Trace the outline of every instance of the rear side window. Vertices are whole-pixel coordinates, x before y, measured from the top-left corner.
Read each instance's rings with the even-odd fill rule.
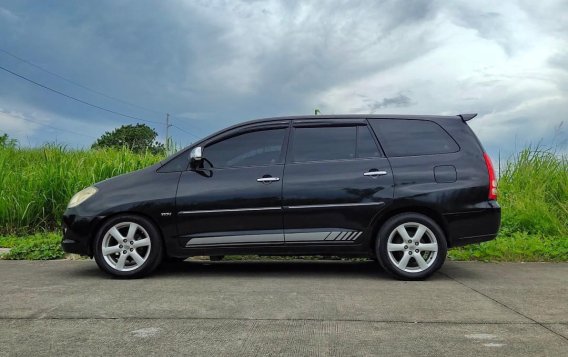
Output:
[[[287,128],[281,129],[274,129],[253,131],[228,138],[212,144],[205,147],[203,154],[206,162],[214,168],[242,167],[243,166],[259,166],[277,164],[282,162],[282,158],[281,154],[284,140]]]
[[[379,137],[384,150],[387,155],[392,157],[425,155],[451,153],[459,151],[459,147],[452,137],[440,126],[434,122],[423,120],[383,119],[371,119],[369,121],[373,129]]]

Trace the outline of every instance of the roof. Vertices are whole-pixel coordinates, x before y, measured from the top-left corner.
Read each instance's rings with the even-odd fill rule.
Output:
[[[434,119],[453,118],[460,117],[460,115],[447,116],[437,115],[412,115],[390,114],[345,114],[323,115],[305,115],[293,116],[271,117],[254,120],[251,122],[258,121],[267,121],[290,120],[300,120],[323,119],[394,119]]]
[[[274,122],[292,120],[314,120],[337,119],[393,119],[434,120],[453,120],[457,119],[465,121],[469,120],[476,116],[477,114],[441,115],[413,115],[391,114],[335,114],[333,115],[311,115],[289,116],[274,117],[262,118],[239,123],[225,128],[197,141],[197,143],[202,143],[222,133],[253,124],[260,124],[266,122]],[[189,146],[196,146],[193,144]]]

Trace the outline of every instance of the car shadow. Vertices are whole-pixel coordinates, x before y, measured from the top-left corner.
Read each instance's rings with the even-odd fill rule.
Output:
[[[274,279],[291,277],[299,279],[328,278],[366,278],[397,281],[381,268],[379,264],[373,261],[311,260],[258,260],[220,261],[214,262],[203,260],[189,260],[179,262],[165,262],[153,273],[147,279],[170,277],[176,278],[181,277],[255,277],[264,278],[269,277]],[[99,278],[117,279],[100,271],[94,262],[92,266],[86,265],[71,272],[76,277],[101,279]],[[437,273],[427,280],[444,280],[449,278],[444,274]]]
[[[263,276],[310,277],[335,276],[343,276],[348,277],[352,276],[363,277],[382,277],[387,278],[387,273],[383,271],[379,264],[371,261],[367,262],[360,262],[325,260],[285,260],[263,261],[221,261],[217,262],[190,260],[181,262],[169,263],[163,264],[153,276],[172,276],[187,275],[210,276]]]

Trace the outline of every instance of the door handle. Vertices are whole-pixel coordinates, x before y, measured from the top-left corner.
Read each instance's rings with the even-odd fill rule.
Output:
[[[257,182],[266,183],[275,182],[280,180],[280,178],[276,177],[262,177],[257,179]]]
[[[369,171],[362,174],[365,176],[369,176],[374,177],[386,175],[388,173],[385,171],[381,171],[374,169]]]

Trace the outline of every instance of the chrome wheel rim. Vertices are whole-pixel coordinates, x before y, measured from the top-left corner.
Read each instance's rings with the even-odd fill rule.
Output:
[[[387,249],[390,261],[400,270],[410,273],[418,273],[426,270],[435,262],[438,252],[438,243],[435,235],[430,229],[421,223],[413,222],[407,222],[398,226],[390,233],[387,243]]]
[[[145,229],[137,223],[131,222],[122,222],[113,226],[106,232],[102,242],[102,254],[106,263],[112,268],[118,271],[125,272],[135,270],[144,264],[148,258],[151,250],[151,241],[149,235]]]

